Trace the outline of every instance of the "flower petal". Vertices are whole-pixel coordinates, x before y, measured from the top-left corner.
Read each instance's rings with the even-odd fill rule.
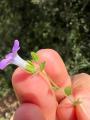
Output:
[[[6,59],[1,60],[0,63],[0,69],[3,70],[6,66],[7,68],[7,65],[11,63],[13,59],[13,53],[10,53],[6,55],[5,58]]]
[[[6,66],[7,68],[7,66],[10,62],[10,60],[8,59],[4,59],[0,61],[0,69],[3,70]]]
[[[15,53],[13,54],[18,53],[16,52],[20,49],[19,42],[18,40],[15,40],[14,43],[12,50],[12,53]]]
[[[5,58],[5,59],[12,60],[13,58],[13,53],[10,53],[6,55]]]

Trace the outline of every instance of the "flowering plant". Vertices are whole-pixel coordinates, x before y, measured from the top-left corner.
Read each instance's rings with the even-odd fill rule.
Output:
[[[35,73],[37,71],[33,63],[33,61],[37,62],[38,62],[39,59],[36,53],[35,52],[31,52],[32,60],[32,61],[26,61],[21,58],[18,54],[17,52],[18,52],[20,48],[19,43],[19,42],[20,41],[16,40],[15,39],[14,44],[12,48],[11,52],[6,55],[5,58],[0,61],[0,69],[2,70],[6,68],[9,64],[14,64],[32,73]],[[45,62],[44,62],[40,64],[40,70],[43,70],[45,66]]]

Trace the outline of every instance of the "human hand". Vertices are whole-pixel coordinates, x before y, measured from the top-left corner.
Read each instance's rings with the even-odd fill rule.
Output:
[[[71,78],[70,77],[63,62],[61,58],[57,52],[51,49],[44,49],[40,50],[36,53],[32,54],[34,55],[32,60],[30,61],[26,61],[21,58],[17,53],[20,48],[18,40],[15,40],[12,49],[10,53],[6,55],[6,57],[0,61],[0,69],[2,70],[8,66],[10,64],[14,64],[21,67],[16,69],[12,77],[12,84],[15,91],[17,97],[21,104],[19,108],[17,110],[14,116],[15,117],[11,119],[18,120],[33,120],[37,119],[46,120],[90,120],[90,101],[89,103],[90,95],[90,76],[86,74],[80,74],[75,76]],[[71,79],[75,79],[72,81],[71,83]],[[41,59],[36,59],[39,57]],[[46,66],[45,64],[46,61]]]
[[[89,120],[90,118],[89,114],[87,114],[84,112],[87,111],[87,113],[89,113],[90,103],[89,105],[90,93],[89,95],[90,89],[90,76],[87,74],[79,74],[74,76],[70,78],[69,76],[62,60],[53,50],[49,49],[42,49],[44,50],[40,50],[38,53],[39,56],[41,61],[46,61],[47,65],[46,63],[45,71],[37,74],[31,75],[33,74],[28,73],[20,68],[17,69],[14,73],[12,79],[13,86],[15,90],[17,96],[21,104],[20,108],[18,108],[13,119],[16,120],[41,120],[85,120]],[[72,92],[70,96],[66,96],[64,90],[67,86],[71,86],[72,88]],[[52,89],[51,84],[55,85],[54,87],[60,86],[60,89],[54,90]],[[71,78],[72,80],[72,85],[71,82]],[[61,70],[60,68],[61,65]],[[52,53],[53,51],[53,55]],[[28,106],[27,104],[28,102]],[[34,114],[33,112],[34,110]]]
[[[57,91],[57,92],[52,89],[52,86],[51,84],[55,84],[53,86],[56,87],[58,86],[64,88],[71,85],[71,82],[65,66],[62,60],[56,51],[49,49],[38,50],[38,55],[40,59],[40,62],[46,61],[45,71],[44,72],[40,72],[36,74],[33,75],[20,68],[16,69],[12,77],[12,82],[16,95],[19,100],[21,104],[20,108],[18,108],[15,114],[14,120],[20,120],[22,117],[22,120],[41,120],[56,120],[56,110],[58,105],[58,101],[64,97],[65,95],[63,90],[62,89]],[[28,118],[26,119],[25,116],[27,117],[26,115],[28,115]],[[32,116],[33,111],[35,112]],[[27,104],[28,102],[28,106]],[[39,117],[38,115],[39,113]]]

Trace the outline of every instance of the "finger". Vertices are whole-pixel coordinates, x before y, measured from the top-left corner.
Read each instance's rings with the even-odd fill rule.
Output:
[[[37,54],[39,55],[40,61],[41,62],[45,61],[46,63],[45,70],[48,75],[55,83],[61,87],[64,87],[71,86],[71,81],[68,73],[64,63],[62,59],[58,53],[54,50],[50,49],[42,49],[38,51]],[[60,98],[61,100],[63,96],[64,97],[65,94],[64,94],[63,90],[60,90],[56,92],[56,94],[58,101]]]
[[[76,106],[76,111],[77,119],[80,120],[89,120],[90,118],[90,75],[89,75],[85,73],[81,73],[81,74],[74,75],[72,78],[73,82],[73,94],[76,100],[79,100],[79,102]]]
[[[18,98],[21,103],[32,103],[38,105],[41,109],[44,115],[46,120],[55,120],[56,114],[57,103],[56,98],[52,90],[49,86],[48,82],[46,81],[44,77],[39,74],[32,75],[28,73],[24,70],[20,69],[22,68],[17,68],[19,69],[16,69],[12,77],[12,83],[16,94]]]
[[[77,120],[75,110],[75,108],[72,103],[68,98],[66,98],[62,101],[61,102],[58,106],[57,111],[57,116],[58,120]],[[72,97],[71,98],[72,100]]]
[[[64,63],[62,59],[58,53],[54,50],[50,49],[42,49],[38,51],[37,54],[39,55],[40,59],[41,62],[46,61],[46,65],[45,70],[47,73],[51,78],[52,79],[60,86],[62,86],[60,87],[67,85],[65,84],[69,85],[71,83],[69,82],[71,81],[67,80],[69,75],[67,71]]]
[[[78,95],[76,94],[80,94],[79,93],[81,94],[83,91],[87,91],[88,92],[89,91],[90,93],[90,75],[89,75],[85,73],[80,73],[82,74],[79,74],[72,76],[73,90],[73,95],[76,96]]]
[[[17,110],[14,116],[13,120],[45,120],[45,119],[41,110],[37,105],[28,103],[25,103],[21,105]]]

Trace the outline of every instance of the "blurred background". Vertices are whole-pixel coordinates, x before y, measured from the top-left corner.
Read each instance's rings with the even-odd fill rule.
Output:
[[[7,53],[10,51],[12,46],[15,39],[19,39],[21,48],[19,54],[22,58],[27,59],[31,58],[30,57],[30,51],[37,51],[38,49],[45,48],[50,48],[54,49],[59,52],[63,59],[66,65],[68,70],[71,75],[82,72],[90,73],[90,0],[14,0],[0,0],[0,59],[2,59],[5,55]],[[10,81],[12,73],[15,68],[15,66],[11,65],[3,71],[0,71],[0,96],[2,96],[5,91],[8,91],[11,86],[11,81]]]

